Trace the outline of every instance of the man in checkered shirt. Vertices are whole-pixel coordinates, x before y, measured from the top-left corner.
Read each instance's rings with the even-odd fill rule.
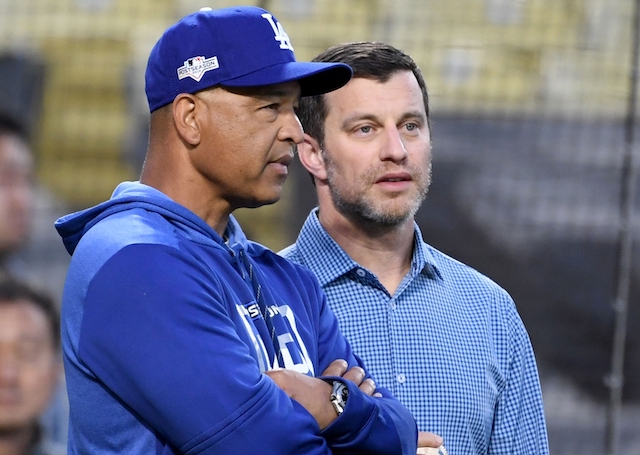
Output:
[[[319,206],[310,213],[295,244],[281,254],[314,270],[340,323],[340,327],[358,355],[362,357],[379,385],[389,389],[414,414],[420,431],[430,431],[442,435],[450,454],[548,455],[548,443],[537,366],[528,334],[508,293],[485,276],[426,244],[413,217],[427,194],[431,172],[431,137],[427,88],[419,69],[408,55],[386,44],[361,42],[335,46],[316,57],[315,61],[348,63],[354,70],[354,78],[342,88],[322,96],[302,98],[298,112],[306,134],[304,143],[299,146],[300,160],[313,177]]]

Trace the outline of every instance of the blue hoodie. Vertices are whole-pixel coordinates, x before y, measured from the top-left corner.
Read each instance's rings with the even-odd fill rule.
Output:
[[[70,408],[69,454],[246,454],[255,452],[262,455],[309,454],[416,454],[417,425],[407,410],[384,389],[382,398],[367,396],[348,380],[349,396],[344,413],[322,432],[311,414],[286,394],[263,371],[280,366],[318,377],[334,359],[343,358],[352,366],[362,365],[341,333],[321,289],[311,272],[286,260],[261,245],[247,240],[236,221],[231,216],[224,240],[200,218],[155,189],[134,181],[120,184],[110,200],[89,209],[60,218],[55,225],[72,257],[65,286],[62,308],[63,349]],[[256,287],[248,272],[253,267],[279,343],[278,353],[256,302]]]

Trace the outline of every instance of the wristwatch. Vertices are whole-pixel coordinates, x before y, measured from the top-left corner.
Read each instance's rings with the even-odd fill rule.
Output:
[[[330,396],[330,400],[333,406],[336,411],[339,417],[344,411],[348,397],[348,389],[345,383],[341,381],[337,380],[331,380],[327,381],[332,385],[332,392]]]

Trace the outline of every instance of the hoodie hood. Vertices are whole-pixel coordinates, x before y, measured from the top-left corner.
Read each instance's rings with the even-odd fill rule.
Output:
[[[89,229],[101,220],[111,215],[136,208],[142,209],[159,214],[171,222],[178,229],[188,232],[190,236],[200,237],[202,241],[214,242],[224,246],[224,241],[218,233],[195,214],[183,206],[175,202],[163,193],[156,189],[139,182],[124,182],[117,186],[110,199],[93,207],[63,216],[55,222],[55,228],[61,237],[69,254],[73,254],[80,240]],[[241,244],[243,248],[247,248],[248,241],[234,217],[230,216],[229,221],[225,234],[229,239],[230,244]]]

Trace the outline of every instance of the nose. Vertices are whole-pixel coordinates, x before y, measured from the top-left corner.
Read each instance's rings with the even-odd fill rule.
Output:
[[[392,127],[385,128],[386,132],[384,138],[385,138],[380,154],[381,160],[386,161],[401,162],[406,159],[408,154],[401,135],[395,125]]]
[[[8,181],[3,181],[0,185],[0,192],[14,210],[19,211],[26,212],[30,209],[32,201],[34,197],[34,190],[31,178],[29,174],[20,170],[16,170]]]
[[[287,112],[284,124],[279,133],[279,139],[283,141],[293,142],[295,144],[299,144],[303,142],[304,138],[304,134],[302,126],[298,118],[293,109],[289,112]]]
[[[17,360],[14,356],[10,355],[4,354],[0,355],[0,385],[5,386],[15,385],[17,381],[18,376],[19,368]]]
[[[13,242],[23,241],[17,239],[24,239],[30,229],[32,220],[33,200],[33,195],[31,187],[26,185],[11,185],[10,187],[4,186],[0,189],[0,196],[3,200],[5,206],[3,211],[8,218],[5,222],[5,226],[10,230],[5,233],[11,236]]]
[[[21,213],[26,213],[30,212],[33,198],[33,189],[30,181],[25,181],[13,186],[10,190],[10,198],[12,202],[12,206]]]

